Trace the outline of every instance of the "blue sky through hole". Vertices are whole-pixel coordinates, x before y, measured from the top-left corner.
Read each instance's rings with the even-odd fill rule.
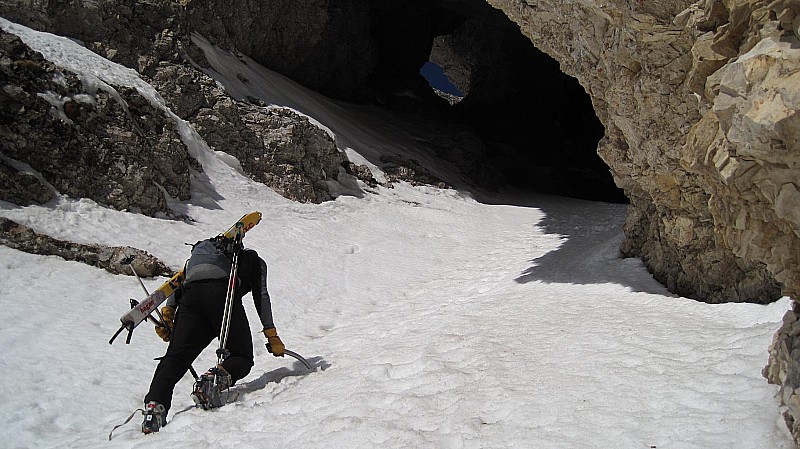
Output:
[[[442,68],[436,64],[428,60],[420,69],[420,73],[428,82],[434,88],[452,95],[462,97],[463,95],[452,83],[445,75]]]

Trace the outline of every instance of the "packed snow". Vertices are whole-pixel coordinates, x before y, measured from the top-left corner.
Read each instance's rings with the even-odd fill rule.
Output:
[[[246,235],[245,244],[266,258],[276,326],[285,344],[311,361],[312,371],[288,357],[276,358],[267,353],[251,299],[244,297],[257,354],[255,368],[232,389],[230,405],[209,412],[194,407],[189,395],[194,380],[188,375],[177,385],[167,427],[147,437],[140,432],[141,414],[109,434],[141,405],[155,367],[166,347],[147,322],[138,327],[129,346],[122,337],[108,345],[130,300],[144,296],[136,279],[56,257],[32,255],[0,246],[1,367],[5,379],[0,385],[0,442],[7,448],[91,447],[152,448],[243,447],[584,448],[735,449],[792,448],[776,397],[778,389],[761,376],[770,342],[789,303],[788,297],[768,306],[748,304],[709,305],[667,293],[637,260],[618,257],[626,206],[523,193],[486,195],[399,184],[317,205],[295,204],[242,175],[230,157],[211,151],[187,123],[170,114],[179,124],[184,141],[203,165],[207,178],[195,179],[193,200],[170,203],[194,222],[160,219],[108,209],[89,200],[59,197],[47,205],[22,207],[0,201],[0,215],[54,237],[84,243],[133,246],[147,251],[179,269],[188,255],[186,244],[219,233],[246,212],[261,210],[265,220]],[[357,120],[369,115],[364,109],[327,100],[242,57],[233,57],[195,36],[216,69],[211,74],[235,96],[246,94],[305,113],[330,132],[352,160],[369,163],[381,150],[418,156],[401,127]],[[0,19],[0,24],[59,65],[109,84],[135,86],[154,103],[164,105],[157,93],[130,70],[103,59],[70,40],[32,30]],[[213,344],[192,366],[202,372],[216,363]],[[165,279],[144,279],[150,291]],[[236,72],[250,80],[247,86],[237,81]]]

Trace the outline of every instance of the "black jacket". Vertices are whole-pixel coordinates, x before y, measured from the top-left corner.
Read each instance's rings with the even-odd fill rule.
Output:
[[[267,286],[267,266],[265,261],[258,256],[257,252],[251,249],[242,249],[239,254],[235,298],[239,300],[248,293],[252,293],[254,303],[264,330],[275,327],[273,322],[271,301]],[[179,289],[168,300],[166,305],[175,308],[179,304],[183,289]],[[219,279],[211,282],[227,282],[229,279]],[[196,282],[209,282],[208,279]],[[219,301],[225,301],[224,296]]]
[[[237,275],[238,280],[236,291],[236,297],[240,299],[249,292],[252,293],[253,300],[261,322],[264,329],[275,327],[273,322],[271,302],[270,296],[267,287],[267,266],[265,261],[252,249],[243,249],[239,255],[239,263]]]

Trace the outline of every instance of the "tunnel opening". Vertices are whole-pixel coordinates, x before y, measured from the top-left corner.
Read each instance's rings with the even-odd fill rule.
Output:
[[[623,192],[614,183],[608,167],[597,153],[597,144],[604,134],[604,128],[595,113],[590,97],[577,80],[561,72],[558,62],[539,50],[506,15],[481,0],[419,2],[394,9],[399,3],[390,2],[371,9],[371,37],[377,45],[377,63],[366,82],[371,94],[366,97],[385,107],[413,114],[423,111],[428,118],[434,109],[446,120],[456,120],[476,133],[483,145],[479,160],[472,165],[499,172],[504,184],[527,190],[600,201],[628,202]],[[453,95],[436,85],[446,81],[459,95]],[[476,178],[497,179],[484,173],[477,173]]]
[[[437,156],[457,166],[473,185],[493,189],[506,185],[553,194],[603,201],[627,202],[623,192],[614,183],[609,169],[597,153],[598,144],[605,131],[596,114],[590,97],[577,80],[562,72],[557,61],[538,49],[512,20],[483,0],[351,0],[312,6],[301,22],[259,2],[251,2],[247,17],[264,14],[271,19],[261,39],[253,39],[252,27],[241,27],[237,15],[221,17],[198,4],[190,16],[192,27],[215,34],[223,29],[230,44],[263,65],[331,98],[352,102],[372,104],[407,115],[414,124],[431,127],[434,123],[451,134],[449,143],[430,145]],[[443,75],[464,95],[459,101],[448,101],[437,94],[420,71],[428,62],[442,68]],[[281,45],[260,45],[275,38]],[[469,133],[475,138],[462,138]]]
[[[450,103],[451,105],[459,102],[465,96],[453,83],[444,72],[443,68],[437,64],[431,61],[427,61],[420,69],[419,73],[424,77],[428,84],[434,91],[438,95]]]

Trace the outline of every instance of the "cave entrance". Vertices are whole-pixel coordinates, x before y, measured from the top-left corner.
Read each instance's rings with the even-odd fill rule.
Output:
[[[439,110],[443,90],[431,85],[431,77],[449,81],[460,95],[448,99],[447,114],[477,134],[483,148],[472,167],[484,165],[501,174],[502,182],[522,189],[593,200],[627,202],[623,192],[615,186],[608,167],[597,153],[598,142],[604,135],[604,128],[595,113],[590,97],[577,80],[561,72],[558,62],[538,49],[505,14],[482,0],[409,0],[405,2],[374,3],[370,11],[370,37],[375,44],[376,62],[367,80],[370,94],[383,106],[422,116],[420,103]]]
[[[487,161],[497,168],[510,185],[529,190],[594,200],[626,202],[624,194],[614,183],[608,168],[597,153],[597,144],[604,134],[604,128],[595,113],[590,97],[576,79],[561,72],[558,62],[536,48],[532,42],[522,34],[517,25],[496,10],[483,16],[468,17],[448,34],[433,37],[430,60],[443,68],[443,73],[465,96],[453,105],[454,114],[477,131],[486,147]]]

